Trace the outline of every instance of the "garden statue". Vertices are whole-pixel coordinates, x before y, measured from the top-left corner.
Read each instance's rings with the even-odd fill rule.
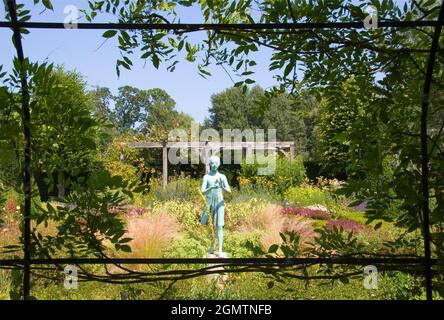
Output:
[[[201,191],[205,195],[206,203],[207,204],[202,215],[201,224],[208,224],[208,218],[210,217],[210,223],[214,224],[209,226],[211,228],[216,228],[217,232],[218,246],[218,257],[226,257],[226,253],[223,253],[222,248],[223,242],[223,238],[224,216],[225,212],[223,194],[222,190],[227,192],[231,192],[226,176],[218,172],[218,169],[220,165],[220,158],[216,156],[211,156],[209,159],[209,173],[204,175]],[[208,253],[214,254],[214,231],[212,231],[212,243]]]

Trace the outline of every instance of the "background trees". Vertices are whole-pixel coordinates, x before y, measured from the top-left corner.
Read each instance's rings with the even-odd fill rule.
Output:
[[[72,178],[77,178],[79,174],[84,174],[92,170],[97,155],[98,133],[100,121],[92,115],[93,105],[86,91],[86,83],[80,74],[58,67],[50,75],[53,86],[50,91],[45,90],[39,77],[36,82],[32,94],[33,110],[33,122],[31,129],[33,156],[33,172],[43,198],[47,197],[46,192],[51,192],[57,184],[58,196],[63,198],[66,188]],[[50,188],[45,191],[45,186]]]
[[[296,144],[296,153],[304,155],[306,160],[314,158],[315,150],[316,133],[314,130],[315,123],[318,116],[319,103],[313,96],[306,92],[297,97],[292,96],[285,92],[274,95],[267,94],[260,86],[256,85],[250,89],[244,90],[238,87],[229,88],[219,93],[214,94],[211,99],[211,106],[209,109],[209,116],[205,121],[206,126],[214,128],[222,133],[223,128],[231,129],[277,129],[277,140],[282,141],[294,141]]]

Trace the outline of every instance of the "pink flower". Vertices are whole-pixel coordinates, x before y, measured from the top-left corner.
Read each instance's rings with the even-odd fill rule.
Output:
[[[11,214],[15,211],[17,206],[17,202],[15,198],[11,198],[6,204],[5,209],[6,207],[7,213]]]

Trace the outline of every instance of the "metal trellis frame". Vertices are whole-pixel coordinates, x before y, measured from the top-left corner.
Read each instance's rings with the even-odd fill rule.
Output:
[[[23,121],[25,141],[24,152],[24,187],[25,197],[24,220],[24,254],[23,259],[0,259],[0,266],[23,267],[23,295],[25,300],[30,299],[30,283],[31,265],[88,264],[190,264],[219,263],[228,266],[253,265],[257,266],[264,265],[278,266],[283,265],[330,264],[345,265],[357,265],[380,264],[407,265],[424,267],[424,274],[426,281],[426,293],[428,301],[432,299],[432,271],[431,266],[437,263],[436,259],[431,259],[430,242],[429,194],[429,162],[427,134],[427,120],[434,66],[436,54],[440,49],[438,45],[444,17],[444,3],[442,1],[438,20],[394,21],[380,21],[377,26],[385,28],[402,28],[435,27],[431,48],[425,51],[429,56],[423,91],[423,100],[421,116],[421,153],[422,173],[421,182],[424,243],[424,258],[323,258],[257,258],[243,259],[225,258],[207,259],[203,258],[177,259],[116,259],[90,258],[32,259],[30,250],[31,224],[31,164],[30,107],[29,102],[30,96],[26,77],[22,69],[21,76],[21,85]],[[322,23],[279,23],[257,24],[172,24],[96,23],[80,23],[76,24],[77,29],[94,30],[104,29],[125,30],[159,30],[182,31],[197,31],[206,30],[221,31],[226,30],[244,32],[261,30],[266,32],[293,31],[299,29],[364,29],[364,22],[324,22]],[[19,22],[17,18],[17,6],[15,0],[6,0],[9,13],[10,21],[0,21],[0,28],[9,28],[13,30],[18,60],[22,65],[25,58],[21,39],[20,28],[55,29],[65,29],[65,23],[35,22]]]

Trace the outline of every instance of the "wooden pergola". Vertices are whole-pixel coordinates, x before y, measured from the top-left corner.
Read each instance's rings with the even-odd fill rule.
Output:
[[[246,154],[252,155],[254,150],[263,150],[274,151],[282,154],[287,157],[292,161],[295,155],[295,146],[293,141],[259,142],[248,141],[244,142],[165,142],[141,142],[127,143],[127,145],[134,148],[151,149],[157,148],[162,149],[162,184],[164,188],[167,186],[168,180],[168,149],[189,149],[197,151],[201,156],[204,161],[207,173],[209,171],[207,162],[206,160],[212,155],[217,155],[226,150],[232,151],[235,150],[241,150],[243,155],[245,150]],[[121,154],[120,159],[123,160],[123,152],[121,148]]]

